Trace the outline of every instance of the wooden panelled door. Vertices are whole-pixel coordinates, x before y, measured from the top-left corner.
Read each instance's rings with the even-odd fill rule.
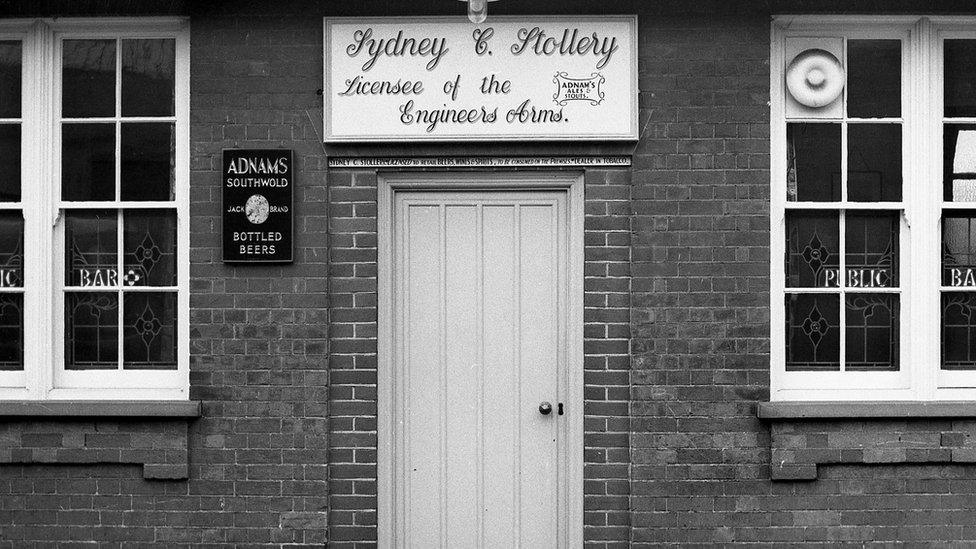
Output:
[[[570,306],[569,192],[546,189],[529,191],[497,190],[418,190],[392,194],[391,236],[390,395],[389,493],[379,495],[391,499],[390,543],[398,547],[486,548],[505,547],[547,548],[580,545],[581,539],[570,543],[570,503],[568,428],[581,413],[581,403],[570,402]]]

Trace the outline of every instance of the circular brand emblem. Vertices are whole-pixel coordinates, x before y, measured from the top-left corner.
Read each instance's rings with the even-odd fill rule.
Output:
[[[245,206],[245,214],[247,219],[253,224],[262,224],[267,220],[269,213],[269,204],[267,199],[260,194],[256,194],[247,199]]]

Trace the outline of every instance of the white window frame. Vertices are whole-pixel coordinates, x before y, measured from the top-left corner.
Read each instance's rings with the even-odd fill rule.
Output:
[[[98,18],[13,20],[0,22],[0,39],[23,39],[22,121],[22,205],[25,219],[24,274],[24,371],[0,373],[0,399],[51,400],[83,399],[100,400],[188,400],[189,394],[189,26],[185,18],[150,17],[142,18]],[[65,371],[64,367],[63,244],[64,210],[76,208],[60,200],[61,75],[60,70],[61,40],[76,38],[171,38],[175,40],[175,179],[174,200],[164,206],[177,212],[177,368],[173,370],[95,370]],[[83,209],[101,204],[110,209],[124,209],[129,202],[79,203]],[[142,208],[162,203],[140,202]],[[10,209],[10,204],[0,204],[0,208]]]
[[[771,30],[771,196],[770,200],[771,268],[770,316],[771,328],[771,400],[966,400],[976,398],[976,371],[942,371],[941,366],[941,209],[975,209],[976,203],[942,203],[943,41],[946,37],[976,39],[976,17],[865,16],[778,16],[773,19]],[[787,40],[795,37],[902,38],[903,201],[900,246],[900,355],[898,372],[786,372],[786,338],[784,296],[789,292],[808,293],[808,288],[785,288],[786,212],[791,209],[888,209],[891,203],[820,203],[786,202],[786,132],[785,47]],[[846,172],[847,144],[843,141],[841,172]],[[844,118],[820,119],[836,123]],[[840,236],[843,256],[844,232]],[[842,337],[841,360],[845,357]],[[844,317],[843,302],[839,314]]]

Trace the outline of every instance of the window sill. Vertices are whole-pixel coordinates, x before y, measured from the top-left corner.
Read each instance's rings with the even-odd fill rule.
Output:
[[[141,465],[146,480],[184,480],[188,478],[188,425],[191,420],[201,416],[200,401],[165,401],[55,400],[41,401],[0,401],[0,419],[4,424],[4,437],[0,437],[0,464],[120,464]]]
[[[763,402],[758,405],[757,416],[763,420],[805,420],[895,418],[976,418],[976,401],[854,401],[850,402],[840,401],[785,401],[781,402]]]
[[[12,400],[4,401],[0,400],[0,417],[24,417],[43,416],[66,417],[127,417],[150,418],[195,418],[201,416],[201,405],[199,401],[138,400],[134,401],[94,400]]]
[[[770,476],[773,481],[817,480],[819,465],[868,465],[927,464],[939,463],[958,465],[976,465],[976,401],[866,401],[838,402],[784,401],[759,403],[757,412],[758,418],[770,424],[771,461]]]

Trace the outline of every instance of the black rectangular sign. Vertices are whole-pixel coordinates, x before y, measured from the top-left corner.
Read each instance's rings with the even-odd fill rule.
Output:
[[[273,262],[278,263],[293,261],[293,190],[294,178],[293,151],[284,149],[228,149],[223,152],[222,177],[221,181],[223,201],[223,261],[228,262],[261,263]]]

